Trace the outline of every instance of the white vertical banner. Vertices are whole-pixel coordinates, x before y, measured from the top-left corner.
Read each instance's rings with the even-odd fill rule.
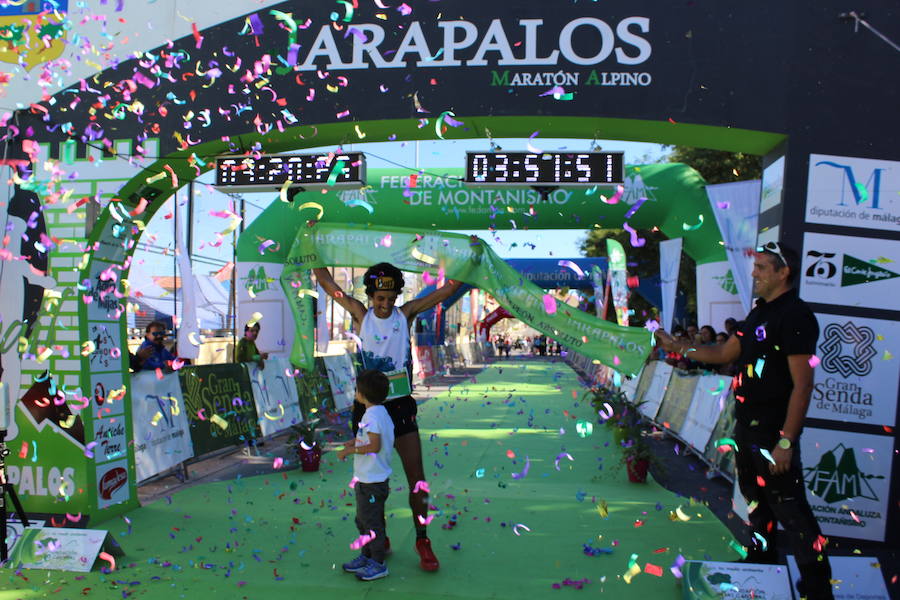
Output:
[[[755,249],[757,237],[759,209],[761,194],[761,181],[753,180],[712,185],[708,185],[706,189],[725,247],[734,282],[745,315],[751,310],[752,294],[752,275],[753,255],[749,251]]]
[[[273,357],[264,361],[264,368],[260,369],[256,363],[246,363],[261,431],[263,436],[271,435],[303,421],[300,409],[298,391],[291,375],[292,367],[285,357]]]
[[[257,348],[263,353],[287,355],[292,347],[294,336],[294,329],[289,307],[283,291],[278,283],[284,265],[272,263],[252,262],[240,262],[236,263],[236,293],[239,337],[243,334],[243,327],[256,311],[262,314],[260,333],[256,341]]]
[[[718,331],[722,331],[724,327],[724,322],[729,316],[739,320],[743,319],[746,313],[739,298],[730,264],[726,260],[721,262],[707,263],[697,266],[696,271],[697,301],[697,326],[711,325]]]
[[[682,246],[683,242],[682,238],[674,238],[660,243],[660,270],[662,305],[662,328],[671,332],[674,318],[675,302],[681,259]]]
[[[316,316],[317,320],[316,345],[316,351],[320,353],[327,353],[330,340],[330,329],[327,317],[328,301],[329,297],[322,287],[317,283],[316,288],[318,296],[318,300],[316,304],[317,310]]]
[[[196,283],[192,270],[189,250],[186,246],[181,223],[182,219],[176,213],[175,224],[175,239],[181,283],[181,302],[182,312],[178,326],[177,347],[177,356],[184,358],[195,359],[199,357],[200,347],[191,343],[191,339],[196,339],[199,332],[199,324],[196,311],[197,301]],[[181,210],[176,200],[175,211],[180,212]],[[174,309],[177,310],[177,302]]]

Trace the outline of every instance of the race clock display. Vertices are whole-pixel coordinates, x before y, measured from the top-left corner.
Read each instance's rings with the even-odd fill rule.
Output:
[[[280,190],[288,181],[288,188],[314,189],[330,187],[341,188],[351,187],[358,188],[365,185],[365,155],[361,153],[333,153],[327,154],[242,156],[219,157],[216,162],[216,187],[221,191],[249,192]]]
[[[540,153],[499,151],[495,152],[467,152],[465,182],[469,184],[498,186],[513,185],[546,186],[586,186],[624,184],[624,152],[546,152]]]

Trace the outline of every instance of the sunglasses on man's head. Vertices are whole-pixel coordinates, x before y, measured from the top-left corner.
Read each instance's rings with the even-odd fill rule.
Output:
[[[778,242],[769,242],[757,248],[757,252],[769,252],[775,254],[780,260],[783,265],[787,265],[787,262],[783,254],[780,246]]]
[[[154,337],[163,337],[165,336],[165,332],[163,331],[155,331],[150,334]]]

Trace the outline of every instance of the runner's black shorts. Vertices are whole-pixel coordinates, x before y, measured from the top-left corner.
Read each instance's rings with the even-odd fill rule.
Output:
[[[396,439],[403,435],[414,432],[418,432],[418,427],[416,418],[417,414],[417,405],[415,400],[412,395],[409,395],[385,401],[383,404],[394,424],[395,429],[394,434]],[[352,414],[352,429],[355,437],[359,424],[367,408],[354,400]]]

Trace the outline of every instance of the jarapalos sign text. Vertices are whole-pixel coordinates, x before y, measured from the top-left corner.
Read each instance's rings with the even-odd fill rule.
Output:
[[[352,44],[337,43],[332,25],[321,25],[304,54],[298,56],[298,71],[319,70],[324,58],[329,61],[323,66],[330,71],[376,68],[381,69],[416,67],[543,67],[549,70],[510,73],[507,69],[491,71],[491,85],[518,86],[573,86],[581,82],[591,85],[650,85],[652,78],[648,72],[591,71],[582,78],[582,73],[568,71],[572,66],[588,67],[611,61],[626,66],[640,65],[650,58],[653,49],[647,35],[650,31],[650,19],[642,16],[630,16],[612,23],[592,16],[570,20],[557,30],[549,30],[542,19],[492,20],[486,28],[466,20],[427,22],[411,21],[398,45],[395,36],[386,41],[385,27],[374,23],[353,24],[346,32],[352,39]]]

